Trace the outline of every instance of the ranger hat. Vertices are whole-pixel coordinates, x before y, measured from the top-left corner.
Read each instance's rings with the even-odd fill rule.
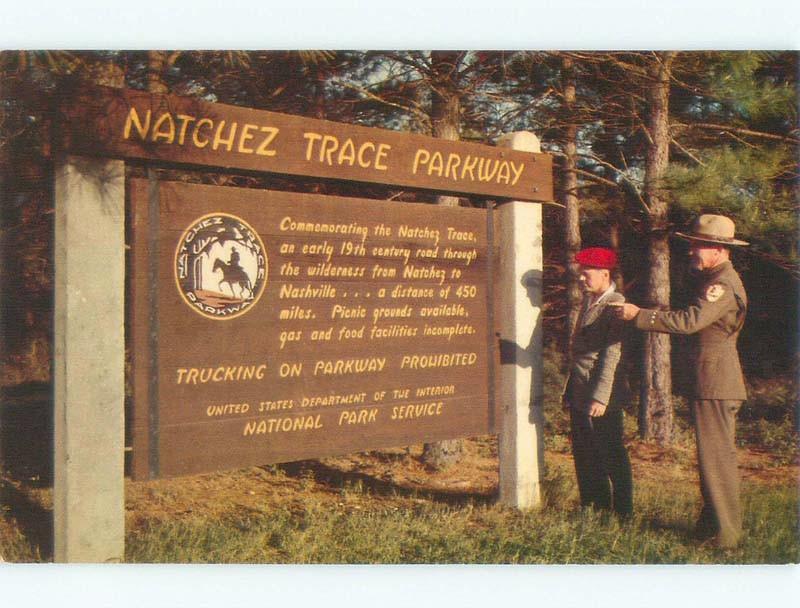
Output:
[[[692,232],[688,234],[677,232],[676,236],[687,240],[700,241],[732,246],[746,246],[750,243],[734,238],[735,226],[734,222],[727,217],[721,215],[707,214],[703,214],[696,219],[692,227]]]
[[[582,266],[603,269],[612,269],[616,266],[617,258],[615,251],[609,248],[597,247],[591,247],[580,250],[575,256],[575,261]]]

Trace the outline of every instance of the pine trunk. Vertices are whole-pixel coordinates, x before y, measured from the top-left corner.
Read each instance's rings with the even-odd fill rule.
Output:
[[[668,310],[670,302],[670,256],[667,226],[668,201],[662,183],[669,161],[669,109],[670,67],[676,53],[664,52],[657,55],[658,61],[653,65],[652,74],[653,80],[648,89],[650,145],[647,152],[645,182],[645,200],[649,209],[649,244],[648,259],[650,271],[647,285],[646,302],[649,307]],[[662,446],[672,441],[673,409],[670,353],[671,349],[669,334],[647,332],[645,336],[643,371],[639,419],[639,429],[642,439],[653,439]]]
[[[162,51],[152,50],[147,52],[148,61],[147,70],[147,89],[150,93],[161,94],[168,94],[168,87],[163,79],[164,70],[166,65],[166,53]]]
[[[565,155],[564,162],[562,201],[565,207],[564,224],[565,254],[565,264],[567,279],[567,302],[568,308],[565,327],[567,351],[571,352],[572,341],[580,310],[583,295],[579,280],[580,266],[573,260],[581,245],[579,210],[577,169],[577,122],[574,115],[574,105],[576,97],[576,89],[573,60],[565,56],[562,61],[565,109],[564,150]]]
[[[81,77],[87,84],[121,88],[125,86],[125,72],[122,67],[116,64],[110,59],[108,59],[87,65]]]
[[[608,236],[609,244],[614,250],[619,251],[620,247],[620,229],[619,222],[615,219],[608,225]],[[625,293],[625,286],[624,277],[622,273],[622,266],[619,264],[612,270],[611,277],[614,282],[617,291],[623,294]]]
[[[450,52],[432,52],[432,70],[437,79],[432,88],[431,117],[433,136],[455,141],[460,140],[460,100],[454,85],[460,53]],[[443,469],[456,463],[463,457],[463,440],[455,439],[424,444],[422,459],[426,465],[437,470]],[[459,197],[445,196],[437,196],[437,205],[459,206]]]

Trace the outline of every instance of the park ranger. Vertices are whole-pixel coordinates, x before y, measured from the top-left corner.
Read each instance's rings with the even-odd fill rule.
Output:
[[[735,416],[746,396],[745,386],[736,345],[746,314],[747,298],[742,281],[730,262],[730,247],[749,245],[744,241],[734,239],[735,223],[725,216],[706,214],[697,217],[690,234],[676,233],[690,243],[689,253],[691,269],[698,279],[694,300],[686,309],[671,311],[646,310],[626,302],[617,312],[625,321],[634,320],[639,330],[693,335],[691,356],[695,377],[692,406],[694,415],[701,490],[704,503],[695,530],[695,538],[706,539],[714,537],[720,547],[729,548],[737,545],[741,532],[741,512],[739,498],[739,479],[736,461],[735,438]]]

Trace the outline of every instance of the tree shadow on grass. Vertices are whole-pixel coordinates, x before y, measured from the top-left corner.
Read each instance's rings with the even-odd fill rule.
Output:
[[[43,507],[24,493],[24,488],[38,488],[51,486],[53,482],[53,414],[51,385],[44,383],[28,383],[0,389],[0,462],[4,478],[0,479],[0,503],[5,507],[5,515],[14,519],[22,533],[42,560],[51,562],[53,555],[53,518],[52,511]]]
[[[0,465],[15,479],[37,487],[45,487],[53,484],[53,410],[52,393],[50,385],[43,383],[28,383],[21,385],[3,388],[0,392]]]
[[[407,483],[391,481],[359,471],[344,471],[315,460],[306,460],[276,465],[289,477],[303,477],[311,474],[316,482],[326,485],[335,490],[359,485],[364,491],[377,496],[394,496],[418,498],[454,506],[478,505],[493,504],[497,499],[496,488],[489,491],[431,488],[408,482]]]
[[[0,502],[6,509],[6,515],[16,520],[20,532],[31,544],[34,554],[38,553],[42,561],[53,561],[53,515],[51,511],[42,507],[30,499],[21,491],[5,480],[0,479]]]

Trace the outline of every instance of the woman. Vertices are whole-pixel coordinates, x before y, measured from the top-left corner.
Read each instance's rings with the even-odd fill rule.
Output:
[[[624,519],[632,515],[632,478],[629,458],[623,442],[623,414],[620,402],[624,397],[621,389],[624,384],[624,378],[614,382],[621,355],[622,323],[613,310],[626,300],[616,290],[610,275],[618,260],[613,249],[594,247],[581,250],[574,258],[581,267],[580,278],[585,294],[573,339],[570,370],[564,396],[564,406],[569,409],[573,455],[582,505],[613,510]]]

